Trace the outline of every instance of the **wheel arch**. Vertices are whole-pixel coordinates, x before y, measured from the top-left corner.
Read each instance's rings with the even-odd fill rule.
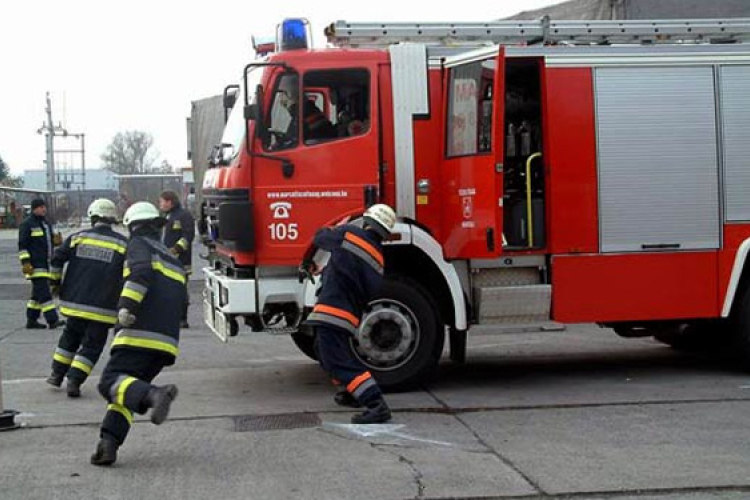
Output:
[[[419,283],[430,291],[439,308],[444,323],[457,330],[466,330],[468,326],[466,305],[463,292],[458,274],[454,267],[443,258],[442,246],[425,230],[416,225],[399,223],[396,231],[399,236],[384,247],[386,273],[403,275]]]
[[[727,289],[721,316],[725,318],[729,317],[732,312],[734,307],[741,299],[741,294],[750,284],[750,265],[748,265],[748,255],[750,252],[750,238],[747,238],[740,246],[735,257],[734,264]]]

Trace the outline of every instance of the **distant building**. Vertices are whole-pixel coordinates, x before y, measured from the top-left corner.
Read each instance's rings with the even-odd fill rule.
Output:
[[[112,172],[102,169],[87,169],[85,173],[85,191],[116,191],[118,186],[116,178]],[[81,170],[76,170],[74,175],[72,172],[60,171],[56,172],[56,181],[55,191],[78,191],[81,186]],[[35,190],[41,189],[46,191],[47,185],[46,170],[38,169],[40,170],[24,170],[24,188]]]

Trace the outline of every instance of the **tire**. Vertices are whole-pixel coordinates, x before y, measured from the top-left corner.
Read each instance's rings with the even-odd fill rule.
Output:
[[[730,322],[731,344],[733,357],[739,362],[743,370],[750,371],[750,288],[747,288],[744,292],[736,310],[734,311]]]
[[[680,331],[667,331],[658,333],[654,335],[654,339],[668,345],[674,349],[683,352],[694,353],[717,354],[722,348],[726,348],[726,325],[719,321],[704,321],[698,323],[688,324]]]
[[[353,354],[366,365],[383,389],[400,390],[411,388],[427,379],[434,374],[441,356],[445,339],[445,329],[435,302],[427,291],[419,284],[409,279],[390,276],[385,279],[378,295],[370,302],[361,321],[359,342],[353,339],[350,344]]]
[[[318,357],[314,347],[314,343],[315,339],[313,335],[309,335],[306,331],[300,331],[291,334],[291,338],[300,351],[314,361],[318,361]]]

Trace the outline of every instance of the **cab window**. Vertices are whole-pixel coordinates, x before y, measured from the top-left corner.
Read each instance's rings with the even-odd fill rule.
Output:
[[[305,73],[303,80],[304,97],[302,126],[303,140],[306,145],[311,145],[326,141],[338,140],[366,134],[370,127],[370,75],[366,69],[348,69],[346,70],[326,70],[312,71]]]
[[[271,101],[270,111],[266,119],[267,123],[268,133],[263,145],[265,150],[275,151],[293,148],[297,145],[299,134],[299,77],[297,73],[289,72],[283,74],[277,79]]]

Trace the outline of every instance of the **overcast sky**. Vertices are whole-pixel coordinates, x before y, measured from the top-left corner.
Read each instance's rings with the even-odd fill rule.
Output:
[[[37,132],[45,118],[45,92],[52,92],[54,123],[61,122],[69,132],[86,134],[86,168],[100,167],[100,155],[117,132],[137,129],[152,133],[159,157],[178,167],[187,165],[185,120],[190,112],[190,102],[221,93],[225,85],[238,81],[244,64],[251,60],[250,36],[272,35],[276,25],[285,17],[299,16],[309,18],[318,47],[324,44],[323,27],[334,21],[485,21],[556,3],[561,0],[523,0],[430,2],[428,9],[420,8],[421,2],[386,0],[359,2],[286,0],[282,2],[236,1],[225,0],[173,2],[154,0],[104,1],[100,0],[38,0],[25,2],[1,1],[0,9],[0,155],[17,175],[25,169],[43,168],[46,141]],[[77,142],[59,143],[56,148],[77,148]],[[79,163],[75,158],[62,158],[57,163]]]

